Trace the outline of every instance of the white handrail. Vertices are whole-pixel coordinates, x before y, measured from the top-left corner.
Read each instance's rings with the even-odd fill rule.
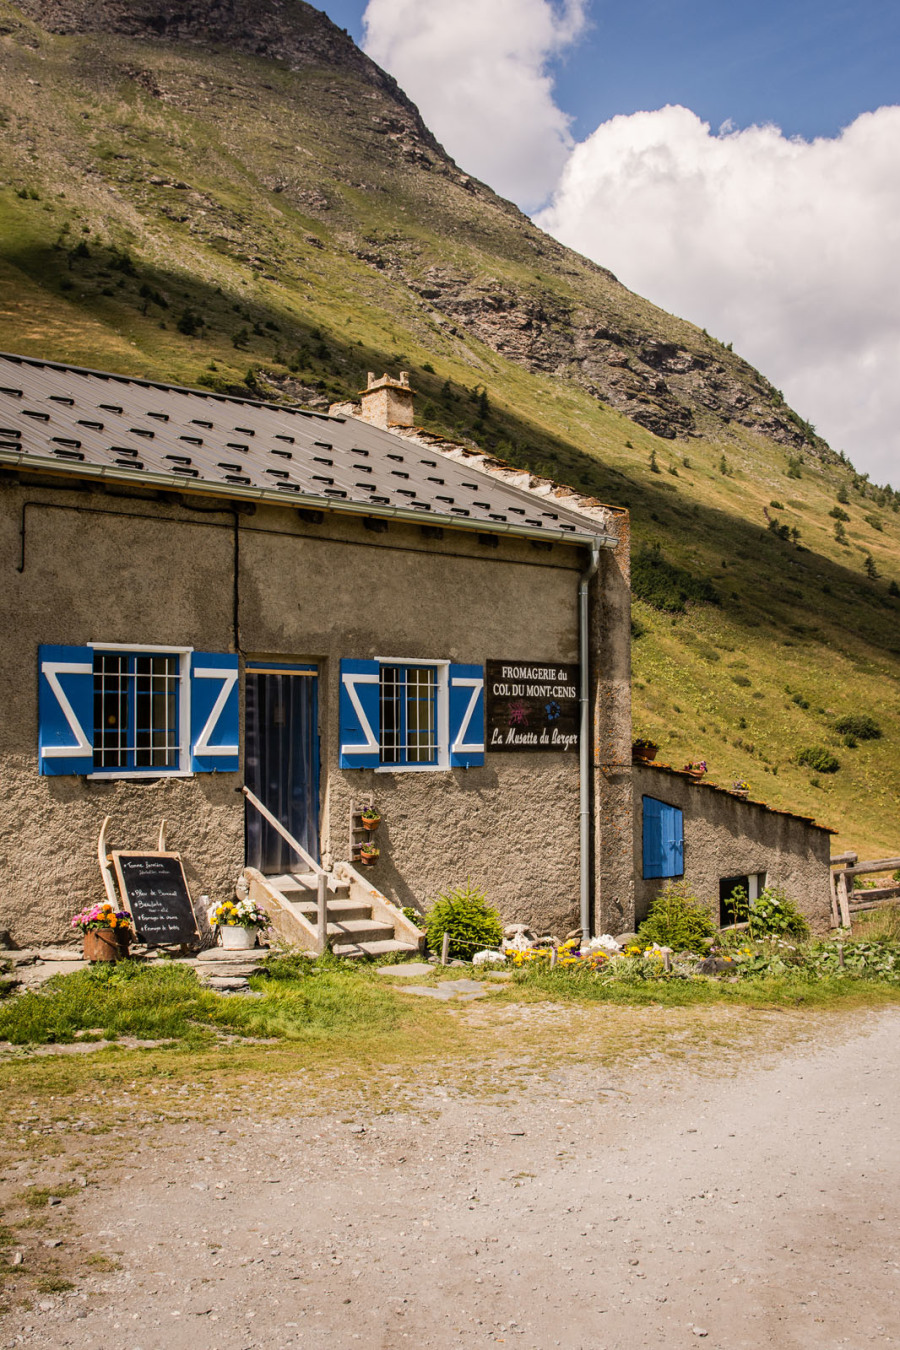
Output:
[[[301,859],[307,864],[311,871],[317,875],[327,876],[325,871],[298,842],[281,823],[245,785],[241,790],[247,799],[265,819],[281,836]]]

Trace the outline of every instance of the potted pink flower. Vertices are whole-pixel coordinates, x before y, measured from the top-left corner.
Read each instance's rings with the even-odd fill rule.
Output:
[[[91,962],[105,961],[114,962],[128,956],[128,947],[134,936],[133,922],[130,914],[124,910],[117,911],[108,901],[87,907],[73,917],[70,924],[82,932],[84,957]]]

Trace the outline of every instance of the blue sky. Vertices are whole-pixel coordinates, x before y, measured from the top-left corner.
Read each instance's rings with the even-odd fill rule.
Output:
[[[367,0],[326,0],[325,11],[394,76],[419,107],[427,124],[461,166],[515,202],[552,235],[611,270],[630,288],[729,343],[769,377],[796,410],[876,482],[900,487],[900,83],[900,0],[757,0],[753,5],[716,0]]]
[[[729,119],[739,127],[773,121],[788,135],[833,136],[859,114],[900,100],[900,3],[896,0],[763,0],[753,4],[705,0],[634,0],[629,3],[588,0],[588,28],[573,48],[550,62],[559,106],[574,118],[572,132],[580,140],[612,116],[659,108],[669,103],[682,104],[716,127]],[[365,0],[330,0],[320,7],[362,45]]]

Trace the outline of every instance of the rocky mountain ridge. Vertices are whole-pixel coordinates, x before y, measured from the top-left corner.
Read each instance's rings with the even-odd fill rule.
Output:
[[[792,448],[827,457],[828,449],[763,376],[708,335],[631,294],[608,272],[560,245],[482,183],[461,171],[439,144],[398,84],[358,49],[346,33],[303,0],[134,0],[21,0],[16,10],[45,32],[65,35],[96,34],[132,39],[139,47],[202,48],[214,53],[239,51],[298,73],[334,74],[334,84],[321,89],[330,106],[322,113],[341,117],[366,150],[369,168],[378,167],[374,182],[347,164],[316,173],[296,159],[297,147],[263,180],[267,188],[326,225],[338,227],[340,244],[366,267],[411,290],[437,325],[471,337],[530,371],[574,381],[589,394],[666,440],[715,434],[734,424]],[[417,180],[415,194],[431,208],[452,202],[452,217],[464,219],[470,249],[451,264],[403,228],[363,231],[346,210],[345,188],[378,192],[385,168],[396,176],[397,165]],[[121,72],[159,99],[193,111],[198,91],[173,85],[148,63]],[[201,197],[162,207],[167,216],[183,223],[199,215],[221,214],[221,204]],[[503,275],[484,256],[487,245],[515,266]],[[222,231],[248,243],[233,221],[222,220]],[[171,185],[150,174],[152,187]]]

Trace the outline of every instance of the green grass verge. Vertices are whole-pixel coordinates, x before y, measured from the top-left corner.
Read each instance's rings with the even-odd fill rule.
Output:
[[[301,1038],[338,1037],[354,1033],[385,1032],[397,1023],[397,995],[367,971],[355,971],[337,963],[295,968],[287,979],[260,977],[252,982],[259,997],[222,996],[200,985],[191,970],[178,965],[144,968],[132,961],[110,967],[97,966],[65,976],[55,976],[38,991],[23,993],[0,1008],[0,1039],[17,1045],[63,1043],[79,1040],[130,1038],[208,1043],[218,1031],[253,1037]]]
[[[191,970],[177,965],[149,968],[130,962],[53,977],[40,991],[23,993],[0,1008],[0,1039],[21,1046],[128,1037],[191,1046],[209,1045],[223,1033],[241,1038],[328,1044],[381,1037],[400,1030],[410,1004],[367,964],[317,962],[272,961],[268,972],[250,981],[257,997],[223,996],[201,986]],[[713,1004],[826,1007],[839,1003],[882,1003],[900,1000],[900,986],[874,973],[819,974],[807,969],[777,973],[745,974],[734,981],[682,975],[648,977],[634,971],[620,977],[565,966],[550,970],[529,967],[517,972],[513,982],[497,990],[492,999],[503,1003],[542,1000],[682,1007]]]
[[[629,977],[622,978],[563,968],[548,970],[530,968],[518,972],[506,997],[517,999],[550,999],[560,1002],[596,1003],[680,1007],[718,1004],[772,1008],[776,1006],[822,1008],[844,1005],[900,1003],[900,986],[885,979],[850,974],[843,976],[817,976],[805,971],[774,976],[743,976],[734,980],[705,977],[660,976],[653,978]]]

